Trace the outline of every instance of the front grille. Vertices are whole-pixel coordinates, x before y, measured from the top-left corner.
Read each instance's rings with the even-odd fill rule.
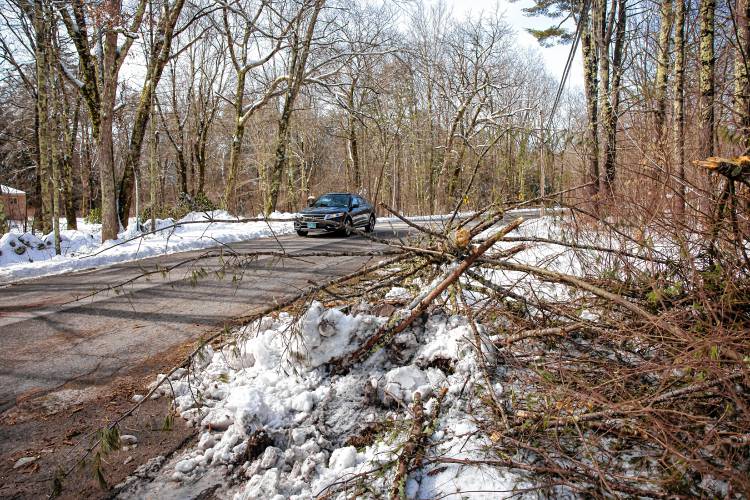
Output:
[[[302,221],[305,222],[321,222],[325,220],[325,215],[306,215],[302,217]]]

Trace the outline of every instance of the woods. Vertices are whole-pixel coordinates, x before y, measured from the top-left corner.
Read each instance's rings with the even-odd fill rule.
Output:
[[[363,5],[349,1],[188,3],[150,0],[89,4],[82,0],[63,4],[14,0],[3,3],[2,94],[7,124],[2,136],[3,180],[32,192],[36,228],[49,233],[57,216],[66,215],[69,227],[92,210],[102,210],[103,239],[113,239],[134,215],[165,216],[164,207],[181,201],[202,199],[242,215],[297,209],[301,199],[326,190],[351,189],[411,213],[449,211],[458,200],[469,209],[494,201],[526,199],[550,187],[568,187],[588,181],[595,203],[609,204],[634,186],[660,193],[654,203],[681,212],[690,188],[711,189],[711,183],[690,166],[695,159],[744,153],[750,114],[747,65],[748,29],[747,2],[542,2],[526,8],[529,16],[568,20],[546,30],[531,30],[543,45],[570,44],[582,54],[583,87],[567,84],[552,115],[560,75],[548,75],[538,52],[517,46],[514,28],[489,10],[456,19],[444,3]],[[545,187],[540,186],[539,158],[545,158]],[[647,183],[631,182],[654,169]]]

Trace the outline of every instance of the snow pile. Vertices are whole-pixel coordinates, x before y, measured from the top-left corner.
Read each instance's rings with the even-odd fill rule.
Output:
[[[510,257],[509,262],[537,267],[550,271],[577,277],[598,279],[602,276],[618,276],[624,280],[632,278],[625,273],[642,273],[647,276],[655,274],[662,266],[658,263],[619,254],[616,250],[621,250],[645,257],[663,258],[678,251],[676,245],[663,241],[658,245],[645,246],[636,244],[624,233],[619,239],[592,229],[581,229],[565,223],[565,215],[558,214],[525,221],[519,228],[508,234],[508,238],[527,238],[528,248]],[[561,283],[542,281],[533,275],[519,271],[484,268],[474,268],[476,272],[486,279],[505,288],[512,293],[522,296],[530,296],[549,301],[574,301],[582,292]],[[508,250],[519,245],[520,241],[500,241],[486,255]],[[486,238],[500,230],[502,226],[496,226],[480,233],[479,238]],[[614,250],[608,253],[577,247],[596,246]],[[466,294],[472,303],[481,300],[481,293]],[[582,316],[587,316],[587,312],[582,310]],[[561,244],[549,243],[555,240]],[[461,281],[468,281],[464,276]],[[545,241],[532,241],[536,239]]]
[[[367,314],[370,305],[360,304],[358,313],[350,314],[314,302],[297,321],[285,313],[262,319],[238,331],[236,344],[216,352],[206,347],[197,370],[174,372],[171,382],[158,388],[162,395],[175,395],[175,405],[182,416],[202,430],[197,445],[168,464],[146,494],[154,494],[169,481],[188,486],[220,471],[222,496],[240,499],[271,498],[307,499],[327,491],[334,498],[383,496],[391,486],[400,450],[408,435],[409,422],[404,422],[405,408],[419,391],[428,415],[432,410],[441,387],[448,390],[429,445],[434,454],[451,458],[483,457],[484,438],[477,437],[462,399],[472,395],[474,384],[480,382],[471,331],[464,317],[432,315],[422,324],[415,324],[346,375],[330,377],[326,363],[334,358],[349,353],[388,319]],[[428,498],[465,491],[487,490],[487,498],[497,498],[497,491],[510,491],[519,480],[513,473],[494,471],[488,474],[478,468],[426,463],[420,470],[411,472],[407,487],[408,498]]]
[[[0,265],[27,264],[47,260],[55,256],[54,241],[52,233],[41,238],[31,233],[16,233],[12,232],[4,234],[0,239]],[[72,249],[83,248],[95,248],[93,237],[78,231],[63,231],[60,237],[61,253],[66,254],[72,252]]]
[[[225,244],[293,232],[293,214],[275,212],[269,217],[273,219],[289,219],[291,222],[211,222],[211,220],[237,220],[225,211],[193,212],[178,221],[167,219],[156,221],[157,232],[150,234],[150,220],[145,225],[145,232],[141,234],[132,218],[128,229],[120,233],[117,239],[100,244],[101,236],[101,224],[85,224],[82,219],[78,219],[79,230],[61,230],[61,255],[55,255],[52,233],[41,238],[26,233],[9,232],[0,239],[0,281],[10,281],[15,279],[54,274],[97,267],[171,253],[207,248]]]

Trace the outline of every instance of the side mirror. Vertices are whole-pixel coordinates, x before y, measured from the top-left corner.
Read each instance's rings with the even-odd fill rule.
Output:
[[[307,200],[307,206],[310,207],[314,204],[315,200],[315,198],[313,197],[309,197]]]
[[[359,208],[359,204],[355,202],[353,203],[352,203],[351,207],[352,209]]]

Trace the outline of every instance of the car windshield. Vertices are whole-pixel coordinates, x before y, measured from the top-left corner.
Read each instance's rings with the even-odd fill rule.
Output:
[[[327,194],[321,196],[316,200],[312,206],[317,208],[326,207],[348,207],[349,203],[349,195],[343,194]]]

